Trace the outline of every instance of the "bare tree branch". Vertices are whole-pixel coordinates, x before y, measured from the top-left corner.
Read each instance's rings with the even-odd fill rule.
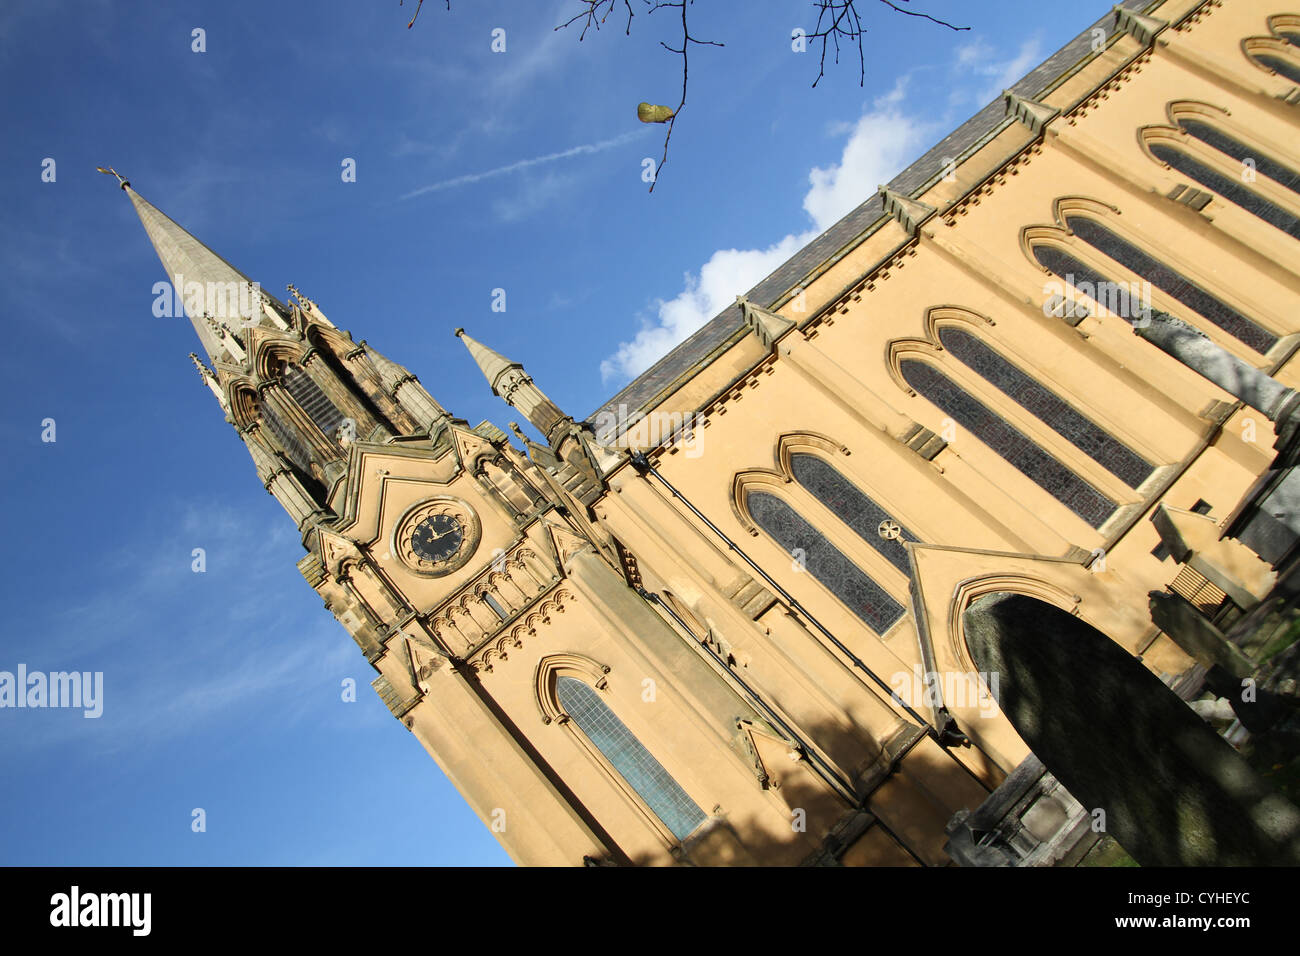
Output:
[[[969,30],[971,27],[958,27],[947,21],[923,12],[902,8],[898,6],[890,0],[879,0],[879,1],[897,12],[910,16],[926,19],[939,25],[947,27],[955,31],[962,31]],[[909,2],[909,0],[902,0],[902,2]]]
[[[414,25],[415,21],[418,16],[424,0],[417,0],[417,4],[415,13],[408,24],[408,30]],[[446,0],[446,7],[449,12],[450,9],[450,0]],[[399,6],[404,5],[404,0],[399,0]]]
[[[814,5],[818,7],[818,19],[813,31],[808,35],[809,39],[821,39],[822,43],[819,64],[819,73],[812,85],[816,87],[824,75],[824,63],[829,40],[834,41],[835,63],[839,63],[840,37],[855,41],[858,48],[860,63],[860,87],[865,83],[865,59],[862,46],[862,36],[864,32],[855,5],[855,0],[814,0]],[[833,16],[829,25],[823,30],[822,23],[829,13]],[[842,25],[846,17],[851,21],[848,27]]]
[[[659,173],[667,162],[668,147],[675,123],[686,103],[688,80],[688,51],[691,43],[721,47],[725,45],[720,42],[699,39],[691,35],[687,17],[687,9],[694,0],[654,0],[650,13],[662,7],[680,9],[681,37],[681,48],[671,47],[661,40],[660,45],[670,52],[678,54],[682,57],[682,75],[683,79],[681,99],[668,124],[666,131],[662,158],[655,171],[655,176],[650,185],[649,191],[653,192],[658,180]]]
[[[834,62],[838,65],[841,39],[856,45],[860,63],[860,87],[865,85],[865,58],[862,41],[865,30],[856,6],[856,0],[811,0],[819,12],[815,29],[806,38],[822,40],[818,74],[812,85],[816,87],[824,75],[825,59],[829,43],[834,45]],[[927,20],[955,31],[969,30],[969,27],[961,27],[923,12],[904,8],[891,0],[878,1],[898,13]],[[824,29],[822,24],[829,17],[830,21]],[[904,4],[910,0],[901,0]]]
[[[866,31],[854,0],[811,0],[818,13],[816,26],[806,39],[822,40],[818,74],[812,85],[816,87],[825,74],[825,61],[828,50],[833,47],[834,62],[838,65],[841,41],[857,46],[860,66],[859,86],[865,86],[865,53],[862,39]],[[669,144],[676,121],[687,101],[689,49],[691,45],[723,47],[722,42],[700,39],[691,34],[687,12],[695,0],[643,0],[649,15],[665,7],[680,10],[680,46],[672,46],[661,40],[660,47],[682,58],[682,90],[680,102],[667,122],[663,153],[648,191],[653,192],[660,172],[666,164]],[[555,30],[565,29],[581,21],[580,43],[592,27],[598,31],[621,4],[627,15],[625,35],[630,35],[634,13],[630,0],[575,0],[582,8],[568,20],[556,26]],[[895,12],[928,21],[955,31],[970,30],[965,26],[958,26],[924,12],[904,7],[911,0],[877,0]],[[407,27],[413,26],[424,0],[417,0],[416,12]],[[450,0],[445,1],[450,11]]]
[[[586,18],[578,41],[584,39],[588,28],[594,26],[598,31],[615,8],[618,0],[578,0],[588,8],[576,14],[568,21],[555,27],[556,31],[567,28],[580,19]],[[630,30],[632,19],[634,15],[629,0],[622,0],[628,16],[625,34],[630,36]],[[600,7],[606,7],[604,14],[600,13]]]

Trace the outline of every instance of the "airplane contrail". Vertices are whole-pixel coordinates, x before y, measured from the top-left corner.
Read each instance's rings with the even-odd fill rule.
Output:
[[[622,135],[595,143],[578,145],[565,150],[537,157],[524,159],[499,167],[481,172],[466,174],[421,187],[401,196],[403,201],[431,192],[444,190],[478,182],[485,179],[506,174],[522,169],[579,155],[592,154],[626,143],[644,134],[645,130],[634,130]]]

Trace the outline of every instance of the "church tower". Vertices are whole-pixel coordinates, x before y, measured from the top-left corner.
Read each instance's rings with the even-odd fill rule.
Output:
[[[202,351],[190,357],[252,457],[257,477],[295,522],[307,553],[297,566],[379,674],[372,685],[396,718],[418,738],[514,859],[531,864],[673,863],[796,862],[819,850],[824,833],[857,802],[843,778],[743,681],[735,679],[718,653],[727,649],[645,588],[633,553],[604,529],[591,504],[609,492],[605,475],[630,457],[599,444],[589,423],[576,423],[541,392],[521,366],[456,330],[492,388],[543,434],[545,445],[529,439],[512,423],[524,452],[488,421],[471,428],[428,395],[413,373],[336,327],[315,303],[290,285],[291,302],[278,300],[175,223],[120,179],[197,334]],[[755,827],[779,835],[768,849],[740,835]],[[792,768],[785,792],[771,766]]]

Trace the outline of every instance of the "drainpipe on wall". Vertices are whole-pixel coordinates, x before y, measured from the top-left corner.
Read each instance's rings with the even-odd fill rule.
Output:
[[[659,473],[643,452],[635,452],[630,457],[631,464],[643,477],[654,476],[672,496],[678,500],[733,552],[785,600],[789,607],[805,618],[875,684],[900,708],[942,746],[947,746],[953,741],[899,697],[892,687],[856,655],[800,603]]]
[[[858,798],[848,782],[844,780],[762,700],[761,696],[745,683],[708,644],[698,638],[690,627],[671,606],[657,594],[639,586],[636,591],[643,599],[662,608],[692,640],[693,644],[703,649],[735,682],[743,691],[749,703],[754,706],[798,747],[808,759],[812,770],[857,811],[870,814],[872,826],[877,826],[921,866],[929,866],[911,847],[868,807],[870,793]],[[915,743],[914,739],[891,763],[885,778],[892,776],[902,758]]]

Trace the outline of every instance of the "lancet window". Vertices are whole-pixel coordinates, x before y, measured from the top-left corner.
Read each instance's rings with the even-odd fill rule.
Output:
[[[900,363],[903,377],[911,387],[1006,460],[1010,464],[1092,526],[1100,527],[1118,507],[1117,503],[1092,485],[930,363],[906,358]]]
[[[640,797],[650,809],[679,840],[684,839],[706,819],[705,813],[603,701],[597,691],[584,681],[562,674],[556,678],[556,696],[561,709]]]

